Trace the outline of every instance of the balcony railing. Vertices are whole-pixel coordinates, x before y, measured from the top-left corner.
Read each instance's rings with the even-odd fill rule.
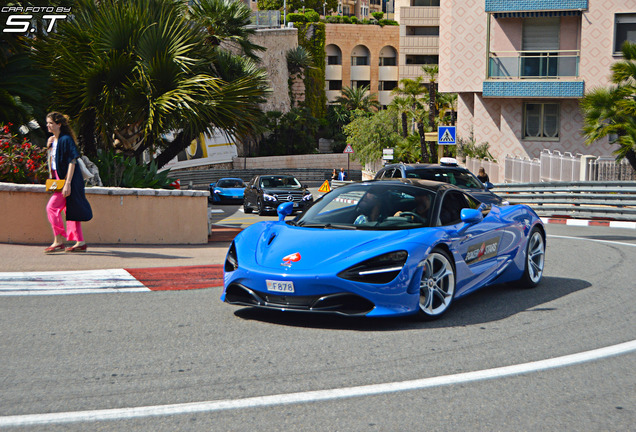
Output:
[[[554,50],[541,52],[517,51],[511,51],[491,52],[489,60],[488,78],[495,79],[552,79],[568,77],[575,78],[579,76],[579,71],[580,51],[576,50]]]

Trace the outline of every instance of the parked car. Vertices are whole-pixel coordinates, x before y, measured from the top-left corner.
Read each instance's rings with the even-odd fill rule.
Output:
[[[400,178],[412,178],[445,182],[455,185],[462,189],[468,190],[472,195],[480,201],[489,204],[502,204],[502,199],[498,196],[490,191],[493,185],[490,183],[484,184],[472,173],[467,169],[459,166],[456,160],[452,158],[442,158],[442,163],[438,164],[406,164],[402,163],[387,165],[376,173],[375,180],[386,180]]]
[[[306,185],[303,186],[294,176],[288,175],[258,175],[251,179],[246,188],[243,203],[244,213],[250,213],[255,210],[260,216],[268,212],[276,212],[277,207],[282,203],[289,202],[293,202],[293,212],[303,211],[310,207],[313,203],[313,197]]]
[[[235,202],[239,203],[243,201],[245,188],[246,186],[243,180],[239,178],[221,178],[215,183],[210,183],[209,187],[210,195],[209,200],[214,203]]]
[[[306,212],[290,221],[283,221],[293,207],[285,203],[278,208],[279,220],[256,223],[239,233],[230,246],[224,266],[224,289],[221,300],[231,304],[281,310],[361,316],[398,316],[415,314],[424,319],[438,318],[448,310],[454,300],[489,285],[514,281],[516,286],[534,287],[541,281],[544,267],[546,236],[541,219],[527,205],[486,206],[473,197],[468,191],[446,183],[409,179],[390,181],[371,181],[341,186],[324,195]]]

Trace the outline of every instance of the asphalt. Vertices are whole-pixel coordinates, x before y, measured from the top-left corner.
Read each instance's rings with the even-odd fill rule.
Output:
[[[134,269],[160,267],[206,266],[223,264],[227,250],[233,237],[241,230],[213,225],[208,244],[190,245],[144,245],[128,244],[94,245],[87,243],[87,252],[45,254],[44,250],[49,244],[36,245],[0,243],[0,272],[29,272],[52,271],[92,270],[105,269]]]

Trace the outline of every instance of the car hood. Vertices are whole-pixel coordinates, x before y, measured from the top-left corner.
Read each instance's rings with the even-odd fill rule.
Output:
[[[337,263],[339,267],[353,265],[359,260],[374,256],[376,251],[378,254],[402,248],[393,244],[408,235],[408,231],[378,231],[329,229],[296,227],[281,223],[272,223],[262,231],[257,242],[255,253],[256,264],[263,267],[280,270],[287,267],[289,271],[314,269],[318,272],[325,270]]]
[[[215,190],[216,191],[218,190],[219,192],[224,194],[237,196],[245,194],[244,193],[245,188],[232,188],[216,187]]]

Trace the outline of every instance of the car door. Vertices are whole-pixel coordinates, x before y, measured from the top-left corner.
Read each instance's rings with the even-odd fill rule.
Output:
[[[451,251],[453,252],[456,265],[457,288],[456,295],[466,293],[491,281],[498,275],[498,270],[502,265],[504,260],[499,255],[500,249],[505,233],[505,227],[496,215],[488,213],[482,221],[461,231],[465,224],[461,221],[461,209],[466,208],[477,209],[480,203],[462,192],[455,190],[448,190],[443,196],[439,214],[438,225],[446,227],[451,238]]]

